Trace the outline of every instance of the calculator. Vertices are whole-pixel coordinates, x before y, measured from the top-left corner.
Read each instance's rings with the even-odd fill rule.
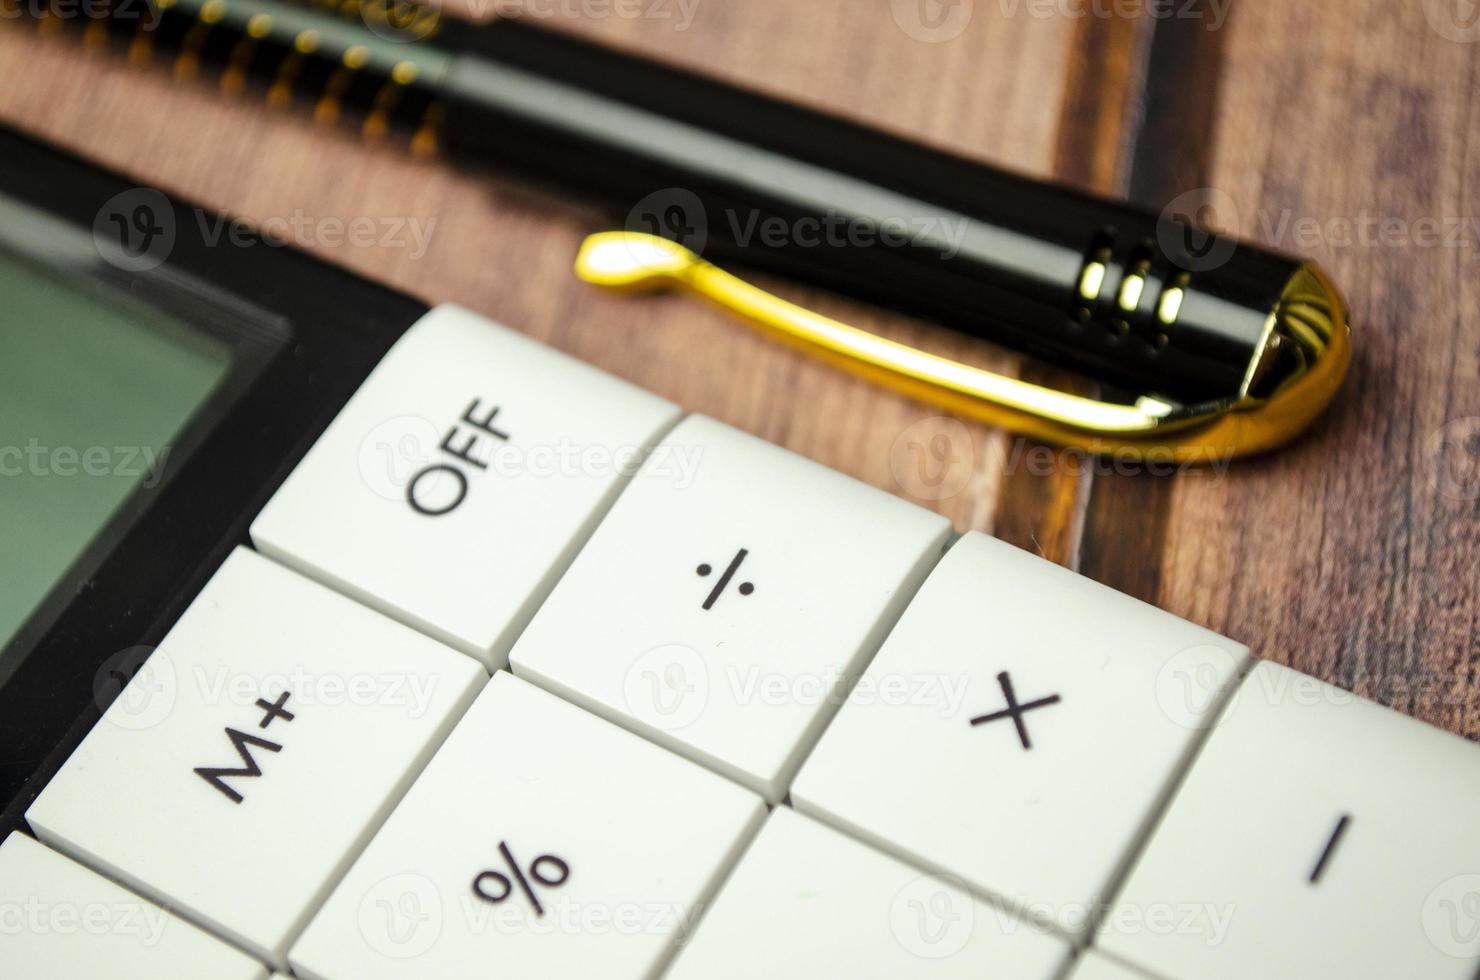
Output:
[[[976,980],[1473,979],[1480,970],[1480,749],[1282,665],[1280,649],[1260,653],[919,507],[637,388],[467,309],[415,300],[223,223],[223,218],[5,130],[0,133],[0,521],[6,545],[0,592],[0,975],[28,980],[307,980],[972,978]]]

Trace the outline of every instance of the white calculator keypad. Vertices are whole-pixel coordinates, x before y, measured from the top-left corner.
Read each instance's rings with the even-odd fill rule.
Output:
[[[859,980],[893,980],[918,977],[934,980],[976,980],[998,977],[1014,980],[1053,980],[1067,958],[1068,945],[973,897],[949,879],[928,875],[784,807],[775,809],[667,975],[667,980],[824,980],[833,976]]]
[[[925,584],[803,769],[791,790],[796,806],[928,867],[955,874],[1026,916],[1055,922],[1071,936],[1084,933],[1199,734],[1204,714],[1236,677],[1248,651],[1243,647],[983,534],[970,534],[954,545]]]
[[[17,831],[0,844],[0,975],[17,980],[203,980],[263,980],[268,971],[251,957]]]
[[[503,665],[509,646],[650,446],[679,417],[676,406],[463,309],[443,306],[424,317],[391,350],[256,519],[251,536],[259,549],[495,667]]]
[[[0,846],[0,977],[81,980],[264,980],[403,980],[502,977],[657,980],[955,977],[991,980],[1473,980],[1480,969],[1480,748],[1278,666],[1248,667],[1246,648],[975,532],[952,544],[946,520],[703,417],[678,422],[677,408],[461,309],[442,306],[409,330],[338,416],[252,525],[258,553],[239,548],[212,579],[26,813],[41,843],[16,835]],[[145,943],[115,919],[126,906],[164,930]],[[77,910],[101,917],[94,933],[66,924]]]
[[[502,671],[488,686],[290,953],[297,975],[315,980],[426,980],[430,978],[510,977],[644,980],[665,962],[764,817],[763,801],[742,788]]]
[[[1169,980],[1307,980],[1313,976],[1360,980],[1474,980],[1480,957],[1480,747],[1270,662],[1253,669],[1198,758],[1097,938],[1102,947]]]
[[[286,948],[487,678],[480,666],[465,656],[244,548],[232,554],[26,813],[29,824],[43,841],[109,873],[270,962],[284,965]]]
[[[674,430],[609,514],[514,649],[512,670],[778,800],[799,762],[839,703],[839,694],[860,671],[938,556],[949,530],[947,520],[707,418],[691,417]],[[691,461],[684,474],[657,472],[675,458]]]

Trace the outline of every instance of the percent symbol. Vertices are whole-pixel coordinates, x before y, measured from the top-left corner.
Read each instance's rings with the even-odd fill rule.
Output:
[[[529,900],[537,916],[543,916],[544,909],[529,879],[548,888],[560,887],[568,879],[570,871],[568,863],[559,857],[547,854],[538,856],[530,865],[526,875],[512,854],[506,842],[502,841],[497,846],[509,873],[487,870],[479,873],[472,882],[472,890],[478,898],[492,904],[499,904],[510,898],[516,886]],[[496,892],[490,890],[490,886],[498,888]]]

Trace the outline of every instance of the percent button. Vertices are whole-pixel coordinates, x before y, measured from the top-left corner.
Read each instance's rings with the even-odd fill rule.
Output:
[[[510,898],[516,887],[525,895],[537,916],[543,916],[544,908],[531,881],[547,888],[558,888],[567,881],[570,871],[568,863],[559,857],[547,854],[536,857],[526,871],[522,869],[504,840],[497,845],[507,873],[493,870],[484,870],[473,879],[472,890],[476,897],[491,904],[500,904]]]

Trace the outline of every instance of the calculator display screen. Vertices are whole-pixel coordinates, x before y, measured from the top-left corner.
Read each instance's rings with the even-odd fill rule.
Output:
[[[227,373],[231,361],[228,346],[116,290],[67,279],[0,247],[0,650],[10,640],[135,489],[158,481],[178,433]]]

